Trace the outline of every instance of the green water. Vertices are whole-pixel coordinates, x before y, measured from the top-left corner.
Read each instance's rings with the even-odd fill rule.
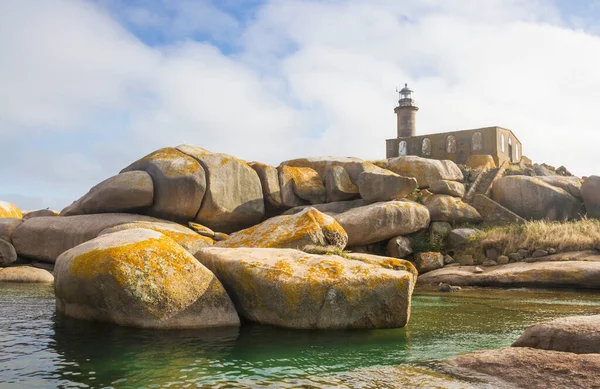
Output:
[[[55,315],[53,294],[51,286],[0,284],[0,388],[94,387],[145,388],[180,387],[231,388],[244,387],[292,387],[315,388],[338,387],[470,387],[476,384],[439,376],[431,370],[432,363],[461,353],[510,345],[528,325],[534,322],[560,316],[600,313],[600,293],[596,292],[472,289],[450,294],[421,291],[414,292],[411,322],[406,328],[393,330],[359,331],[291,331],[256,325],[248,325],[238,329],[171,331],[139,330],[73,320]]]

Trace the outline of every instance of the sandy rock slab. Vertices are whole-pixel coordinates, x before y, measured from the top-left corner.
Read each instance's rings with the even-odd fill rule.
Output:
[[[437,284],[441,282],[453,285],[466,286],[518,287],[543,288],[562,287],[600,289],[600,262],[575,261],[561,262],[554,261],[552,262],[541,262],[527,263],[523,262],[511,263],[504,265],[485,267],[482,272],[475,272],[476,266],[460,266],[446,267],[432,271],[419,277],[418,282],[424,284]]]
[[[0,282],[32,283],[48,283],[54,281],[54,276],[49,271],[42,269],[29,266],[12,266],[14,267],[0,268]]]
[[[507,384],[499,387],[534,389],[596,388],[600,387],[599,375],[600,369],[600,354],[578,354],[521,347],[509,347],[498,350],[482,351],[463,355],[444,362],[450,369],[462,375],[466,372],[474,372],[480,378],[480,373],[503,381]]]
[[[512,347],[528,347],[549,350],[561,351],[579,354],[594,353],[600,354],[600,315],[592,315],[590,316],[572,316],[534,324],[531,326],[513,343]]]
[[[406,325],[410,316],[410,304],[414,281],[414,275],[402,266],[397,270],[386,268],[378,263],[368,263],[332,255],[316,255],[290,249],[242,248],[228,249],[211,247],[202,250],[195,256],[199,261],[216,274],[231,297],[241,317],[249,321],[288,328],[305,329],[386,328],[397,328]]]
[[[168,329],[173,328],[198,328],[239,325],[239,319],[231,301],[221,284],[212,273],[173,240],[158,232],[146,229],[130,229],[100,236],[65,252],[57,259],[55,267],[55,288],[57,311],[77,319],[108,322],[125,326]]]

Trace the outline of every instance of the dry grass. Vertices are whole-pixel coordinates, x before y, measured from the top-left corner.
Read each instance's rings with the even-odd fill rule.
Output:
[[[587,219],[565,222],[532,221],[519,225],[511,225],[503,227],[491,227],[483,232],[470,238],[465,248],[461,253],[468,254],[481,258],[485,250],[490,247],[496,247],[505,255],[516,252],[521,248],[525,248],[529,250],[554,248],[559,252],[591,250],[600,239],[600,219]]]

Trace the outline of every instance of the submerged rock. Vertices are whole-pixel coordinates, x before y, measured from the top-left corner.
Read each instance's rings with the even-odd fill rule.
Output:
[[[11,266],[13,267],[0,268],[0,282],[30,283],[50,283],[54,281],[54,277],[49,271],[42,269],[29,266]]]
[[[253,227],[233,233],[228,239],[218,243],[218,247],[226,247],[230,248],[241,247],[286,248],[302,249],[306,246],[334,246],[340,249],[344,248],[348,240],[346,232],[333,217],[324,214],[313,208],[309,208],[299,213],[274,217],[269,219]]]
[[[333,255],[320,256],[289,249],[271,249],[241,248],[233,249],[213,247],[201,250],[197,255],[198,260],[214,272],[221,281],[232,298],[240,315],[249,321],[289,328],[306,329],[381,328],[403,327],[408,321],[410,314],[410,300],[414,284],[414,276],[407,271],[387,269],[375,264],[370,264]]]
[[[171,239],[160,233],[146,229],[131,229],[101,236],[67,251],[57,259],[55,269],[55,292],[58,311],[71,317],[85,320],[104,321],[126,326],[156,328],[197,328],[239,325],[239,319],[229,297],[216,277],[191,255]]]

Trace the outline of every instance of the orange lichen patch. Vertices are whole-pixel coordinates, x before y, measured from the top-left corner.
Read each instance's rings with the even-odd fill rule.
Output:
[[[15,205],[4,201],[0,201],[0,218],[13,218],[22,219],[22,214],[19,208]]]
[[[465,164],[473,169],[491,169],[496,168],[495,162],[492,156],[488,154],[478,154],[469,156],[468,160]]]
[[[418,276],[418,272],[414,265],[410,262],[406,260],[397,258],[389,257],[378,256],[369,254],[357,253],[349,253],[347,254],[351,259],[380,266],[387,269],[398,270],[406,271],[412,274],[416,278]]]
[[[347,241],[347,234],[335,219],[311,207],[304,211],[293,215],[284,215],[269,219],[257,225],[233,234],[225,241],[218,243],[219,247],[251,247],[274,248],[301,248],[308,244],[317,245],[334,245],[340,248],[344,248]]]
[[[164,174],[169,177],[175,177],[185,175],[196,175],[202,168],[199,162],[174,148],[166,148],[160,149],[146,156],[137,162],[139,163],[143,161],[160,163],[163,167]]]
[[[292,179],[294,186],[294,192],[300,197],[306,200],[314,198],[325,201],[326,190],[323,184],[322,177],[313,169],[305,167],[299,167],[281,166],[280,171],[284,177],[283,181],[286,182]]]
[[[186,249],[190,249],[199,245],[204,247],[213,245],[214,241],[210,238],[199,234],[187,228],[177,224],[170,223],[150,222],[141,221],[139,222],[135,222],[123,224],[102,231],[100,235],[112,233],[125,230],[140,228],[147,229],[158,232],[172,239],[177,243]]]
[[[109,235],[101,237],[63,253],[62,261],[71,261],[70,276],[79,280],[92,281],[101,277],[109,277],[113,279],[131,295],[145,310],[158,319],[167,318],[185,309],[203,295],[214,276],[200,265],[195,259],[168,237],[154,234],[148,239],[147,234],[141,236],[145,239],[125,244],[118,241],[112,241]]]

